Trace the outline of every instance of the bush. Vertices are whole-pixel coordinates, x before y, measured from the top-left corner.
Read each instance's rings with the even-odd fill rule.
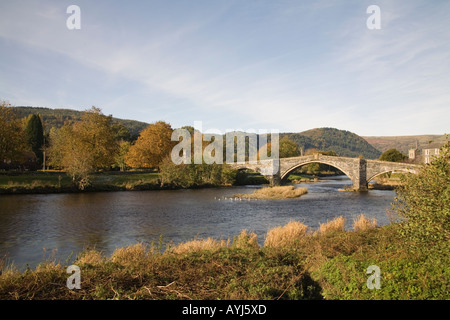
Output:
[[[450,238],[450,143],[449,142],[442,148],[439,156],[435,158],[432,162],[423,166],[417,175],[405,175],[402,179],[403,185],[397,189],[397,197],[393,205],[394,209],[394,213],[400,217],[401,223],[400,233],[408,240],[413,242],[413,247],[427,252],[434,247],[448,250],[448,245]]]
[[[176,187],[187,188],[191,187],[212,186],[230,185],[234,183],[237,171],[224,164],[223,165],[215,164],[181,164],[177,165],[172,162],[170,158],[166,158],[160,166],[160,177],[162,185],[170,185]]]

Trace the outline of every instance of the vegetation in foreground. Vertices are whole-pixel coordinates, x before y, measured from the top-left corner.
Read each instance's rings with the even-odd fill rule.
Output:
[[[256,189],[253,193],[247,193],[235,194],[234,197],[245,199],[272,200],[296,198],[307,193],[307,188],[298,187],[290,186],[275,186],[273,187],[265,187],[260,189]]]
[[[74,264],[81,268],[81,289],[68,289],[65,284],[69,276],[66,272],[67,266],[50,261],[43,263],[34,270],[18,271],[11,266],[5,267],[0,278],[0,299],[193,299],[197,300],[210,299],[448,299],[450,294],[449,279],[450,274],[448,256],[443,254],[430,256],[411,253],[408,249],[411,244],[399,239],[398,224],[378,228],[373,221],[361,216],[353,222],[353,231],[344,231],[345,220],[341,217],[323,224],[316,231],[297,221],[269,230],[262,247],[258,245],[257,236],[244,230],[232,240],[198,239],[172,246],[168,245],[163,252],[161,246],[140,244],[118,249],[108,258],[98,251],[86,250],[79,254]],[[381,268],[381,289],[368,289],[366,285],[367,278],[366,269],[375,264]]]

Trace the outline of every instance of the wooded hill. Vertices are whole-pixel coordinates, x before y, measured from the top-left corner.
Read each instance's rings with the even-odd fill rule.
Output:
[[[361,155],[365,158],[370,159],[377,159],[382,153],[361,137],[349,131],[332,128],[317,128],[298,133],[284,133],[279,135],[282,137],[286,135],[295,142],[305,151],[309,149],[316,149],[324,151],[328,151],[332,150],[336,152],[338,156],[357,157]]]
[[[339,156],[356,157],[361,155],[368,159],[377,159],[382,153],[365,140],[354,133],[348,131],[331,128],[319,128],[297,133],[281,133],[280,138],[287,136],[297,144],[299,148],[304,150],[315,149],[323,151],[327,151],[334,150]],[[76,121],[81,120],[82,111],[67,109],[54,109],[38,107],[26,107],[21,106],[17,107],[12,107],[18,118],[24,118],[31,114],[40,114],[46,133],[53,127],[59,128],[63,126],[65,121],[69,120]],[[113,118],[115,122],[121,124],[129,130],[133,137],[137,137],[140,131],[147,127],[148,123],[132,120]]]
[[[18,107],[11,107],[18,118],[24,118],[31,114],[39,114],[43,122],[44,130],[47,132],[53,127],[59,128],[63,126],[65,121],[80,121],[84,112],[75,110],[67,109],[54,109],[38,107],[26,107],[20,106]],[[116,118],[113,118],[114,122],[121,124],[129,130],[132,136],[138,136],[140,131],[147,127],[148,123],[138,121],[134,120],[128,120]]]

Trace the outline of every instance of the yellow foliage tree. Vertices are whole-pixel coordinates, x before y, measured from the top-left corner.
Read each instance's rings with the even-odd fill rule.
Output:
[[[132,168],[150,168],[159,167],[164,158],[170,155],[171,150],[175,146],[176,142],[170,140],[173,130],[170,124],[162,121],[158,121],[150,125],[141,132],[135,144],[131,146],[125,158],[125,163]]]
[[[51,146],[49,151],[51,165],[63,168],[72,178],[81,190],[90,184],[89,179],[89,174],[99,169],[107,169],[115,163],[115,158],[118,151],[118,144],[114,137],[115,133],[113,129],[112,116],[104,116],[99,108],[93,107],[84,113],[81,121],[73,123],[66,123],[60,130],[51,130],[50,134],[51,142]]]

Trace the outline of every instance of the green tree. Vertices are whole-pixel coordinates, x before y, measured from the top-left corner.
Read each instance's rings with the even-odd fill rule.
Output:
[[[287,136],[285,136],[279,140],[279,158],[295,157],[300,155],[300,151],[298,145]]]
[[[423,165],[420,171],[417,175],[406,175],[402,178],[404,184],[397,189],[397,196],[393,205],[395,213],[401,218],[400,229],[401,234],[407,239],[413,242],[413,248],[423,249],[428,252],[436,246],[448,253],[448,245],[450,241],[450,144],[448,141],[445,146],[441,148],[440,155],[433,160],[430,164]]]
[[[114,132],[114,138],[118,141],[125,141],[129,142],[132,140],[132,136],[129,130],[122,124],[118,123],[114,123],[112,126],[112,128]]]
[[[41,121],[40,116],[36,115],[37,114],[33,114],[28,117],[27,123],[25,129],[25,134],[27,142],[36,156],[38,163],[42,165],[43,157],[43,150],[42,150],[44,143],[44,137],[43,126]]]
[[[125,171],[127,167],[125,160],[126,154],[128,153],[131,146],[131,144],[129,141],[125,141],[123,140],[119,142],[119,146],[118,151],[115,157],[115,165],[120,168],[120,171]]]
[[[403,161],[408,157],[396,149],[395,148],[391,148],[393,149],[390,149],[381,154],[379,160],[385,161],[396,162],[401,162]]]

